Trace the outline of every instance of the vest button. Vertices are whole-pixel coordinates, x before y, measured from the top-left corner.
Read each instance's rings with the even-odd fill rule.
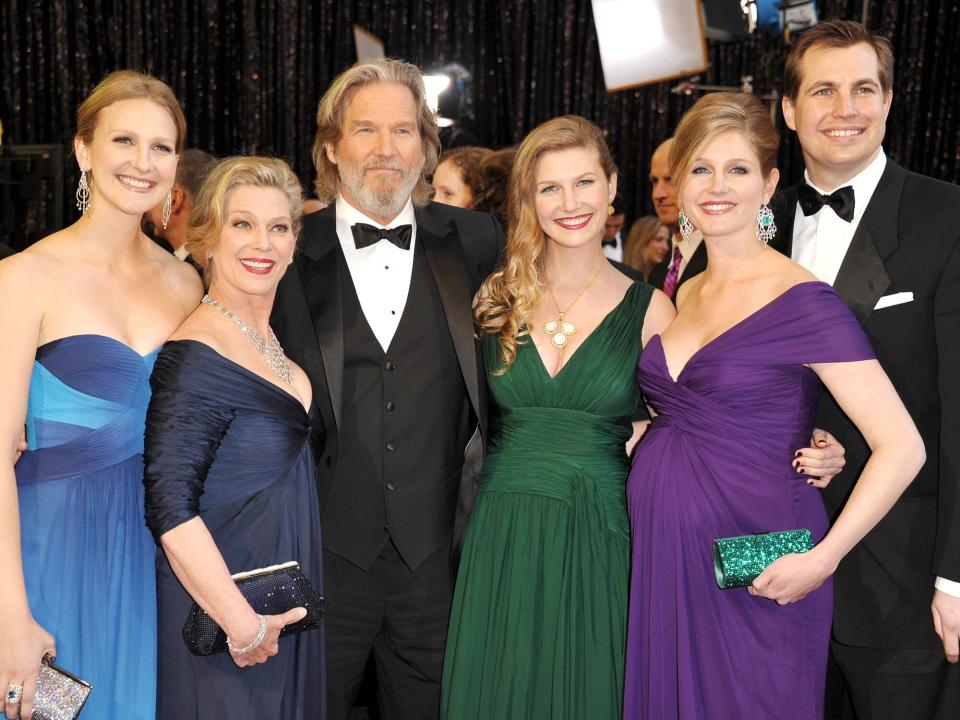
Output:
[[[386,403],[386,410],[391,413],[394,409],[394,404],[391,400]]]
[[[391,452],[394,451],[395,447],[393,442],[388,442],[386,445],[386,449]]]
[[[393,482],[389,482],[386,484],[386,488],[390,491],[394,491],[395,489],[395,485]]]
[[[393,362],[389,361],[385,363],[385,370],[388,371],[393,371],[396,367],[396,366]]]

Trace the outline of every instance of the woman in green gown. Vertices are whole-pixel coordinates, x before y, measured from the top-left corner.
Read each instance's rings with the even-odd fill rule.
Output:
[[[485,473],[465,537],[451,619],[443,677],[441,712],[443,718],[578,719],[621,718],[630,538],[625,499],[628,453],[643,428],[630,421],[639,393],[634,375],[642,345],[671,322],[675,311],[666,296],[643,283],[634,283],[605,260],[601,243],[609,205],[616,193],[617,171],[600,130],[583,118],[568,116],[552,119],[532,131],[519,148],[511,180],[511,207],[505,264],[482,285],[475,310],[493,403]]]

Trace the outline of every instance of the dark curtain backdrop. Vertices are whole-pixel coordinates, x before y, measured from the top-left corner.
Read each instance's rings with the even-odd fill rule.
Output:
[[[561,113],[580,113],[604,127],[621,170],[621,188],[628,210],[637,215],[650,209],[646,162],[658,142],[670,135],[681,114],[697,98],[671,93],[675,81],[609,94],[605,91],[590,0],[207,0],[5,0],[0,7],[0,113],[7,143],[70,142],[75,110],[87,92],[110,70],[127,67],[146,70],[169,82],[183,103],[189,125],[188,144],[220,155],[268,152],[288,159],[309,188],[312,183],[311,152],[316,102],[332,78],[355,60],[351,25],[357,22],[384,40],[388,55],[404,58],[426,69],[452,62],[462,63],[472,74],[473,119],[466,127],[483,144],[496,147],[517,143],[537,123]],[[960,182],[960,79],[960,0],[821,0],[818,4],[820,16],[861,19],[867,1],[868,24],[891,39],[896,55],[895,96],[884,147],[906,167],[952,182]],[[779,37],[757,35],[745,41],[709,44],[711,67],[700,82],[739,86],[741,75],[752,75],[758,94],[779,89],[785,46]],[[799,177],[803,165],[791,132],[785,130],[780,165],[787,183]],[[70,199],[77,174],[75,162],[67,162],[64,179]]]

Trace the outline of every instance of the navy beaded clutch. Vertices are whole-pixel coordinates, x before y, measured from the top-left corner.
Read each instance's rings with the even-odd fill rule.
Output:
[[[302,573],[297,562],[293,561],[280,565],[239,573],[232,576],[240,592],[258,614],[265,615],[281,614],[297,607],[304,607],[308,613],[301,621],[285,626],[279,635],[284,636],[318,628],[322,622],[324,610],[324,599]],[[227,651],[227,636],[206,612],[194,602],[182,631],[184,642],[194,655],[205,656]]]
[[[721,589],[748,586],[770,564],[781,556],[791,553],[803,553],[809,551],[813,546],[810,529],[802,529],[774,532],[762,532],[748,535],[717,539],[713,540],[713,560],[716,582]]]

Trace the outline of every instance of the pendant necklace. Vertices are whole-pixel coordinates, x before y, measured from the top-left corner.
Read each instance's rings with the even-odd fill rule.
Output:
[[[577,329],[575,324],[565,319],[566,314],[581,297],[597,276],[605,263],[600,262],[597,268],[585,284],[565,309],[561,309],[551,288],[546,285],[558,313],[557,319],[548,321],[543,326],[545,334],[551,337],[552,344],[558,349],[563,350],[567,344],[568,338],[576,333]]]
[[[200,302],[211,306],[233,322],[248,338],[275,374],[288,384],[292,386],[292,374],[289,361],[284,352],[272,329],[268,325],[269,338],[265,339],[261,335],[235,314],[212,297],[205,294]]]

